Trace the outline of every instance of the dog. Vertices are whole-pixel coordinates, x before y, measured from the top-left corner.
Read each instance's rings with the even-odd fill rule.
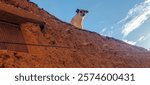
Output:
[[[88,10],[78,9],[77,8],[76,13],[77,13],[72,19],[70,23],[76,27],[81,28],[79,29],[83,29],[82,24],[84,17],[88,12]]]

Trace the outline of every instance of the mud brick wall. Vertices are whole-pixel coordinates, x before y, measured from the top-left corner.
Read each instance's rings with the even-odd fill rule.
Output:
[[[12,24],[1,22],[0,23],[0,49],[9,50],[17,51],[24,52],[28,52],[27,47],[24,45],[18,44],[15,43],[24,43],[25,44],[25,41],[21,31],[19,28],[20,27]]]
[[[15,51],[0,51],[0,67],[150,67],[150,52],[143,48],[130,45],[119,40],[112,38],[103,36],[94,32],[92,32],[85,30],[80,30],[73,26],[58,19],[52,15],[42,9],[39,8],[36,4],[32,3],[27,0],[0,0],[1,1],[23,10],[27,10],[27,11],[37,15],[41,17],[39,18],[44,21],[46,24],[44,30],[40,31],[26,31],[25,33],[29,36],[33,37],[34,36],[37,41],[35,42],[53,46],[60,46],[58,47],[45,47],[41,46],[40,51],[44,53],[44,55],[37,55],[28,53],[24,53]],[[27,26],[27,27],[31,25],[32,28],[37,27],[32,24],[28,25]],[[62,48],[64,47],[70,47],[68,48]],[[26,39],[27,41],[30,37]]]

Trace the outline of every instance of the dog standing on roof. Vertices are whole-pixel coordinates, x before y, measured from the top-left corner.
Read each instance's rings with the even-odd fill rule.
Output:
[[[89,13],[88,12],[87,10],[79,9],[77,9],[76,12],[77,13],[72,19],[70,23],[75,26],[81,29],[82,29],[82,24],[85,14]]]

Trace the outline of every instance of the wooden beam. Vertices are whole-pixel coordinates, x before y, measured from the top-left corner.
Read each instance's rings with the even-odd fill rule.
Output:
[[[44,21],[41,20],[39,16],[25,10],[15,7],[11,5],[10,5],[0,2],[0,20],[3,21],[14,24],[18,24],[19,25],[23,23],[29,22],[39,24],[40,26],[44,26],[45,22],[44,24]]]

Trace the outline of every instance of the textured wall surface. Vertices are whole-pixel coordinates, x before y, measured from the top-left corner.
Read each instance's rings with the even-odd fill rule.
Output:
[[[27,47],[24,45],[15,44],[16,43],[25,43],[24,37],[23,36],[21,30],[20,31],[18,24],[17,26],[12,24],[1,22],[0,23],[0,49],[7,50],[7,49],[10,50],[18,51],[23,52],[28,52]],[[15,43],[13,44],[9,44],[11,43]]]
[[[143,48],[138,47],[130,45],[119,40],[113,38],[102,36],[94,32],[87,31],[85,30],[81,30],[67,23],[61,21],[52,15],[41,9],[35,4],[30,2],[27,1],[29,0],[0,0],[2,3],[6,3],[8,4],[18,8],[40,16],[40,19],[44,21],[46,23],[45,28],[41,31],[37,31],[35,28],[34,30],[35,24],[25,25],[23,25],[23,29],[25,27],[31,26],[32,29],[28,29],[25,31],[21,30],[26,34],[25,39],[26,40],[30,41],[30,39],[34,38],[36,42],[37,45],[26,45],[30,48],[38,48],[37,55],[36,52],[32,53],[32,52],[27,53],[14,51],[4,50],[0,50],[0,67],[150,67],[150,52]],[[27,43],[31,44],[31,41]],[[40,53],[39,55],[39,51],[40,49]]]

